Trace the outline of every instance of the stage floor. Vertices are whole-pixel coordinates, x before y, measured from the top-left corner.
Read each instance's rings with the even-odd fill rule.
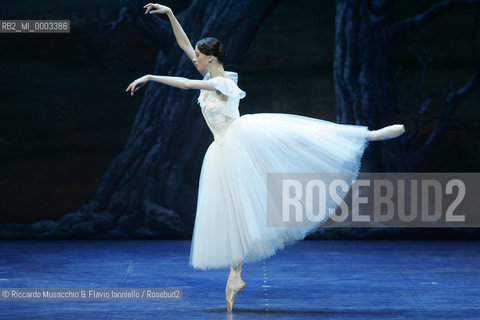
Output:
[[[243,265],[242,277],[248,286],[237,295],[233,313],[226,312],[224,291],[229,269],[202,271],[188,267],[190,241],[0,241],[0,288],[90,288],[183,288],[183,300],[176,301],[0,301],[0,319],[264,319],[480,319],[480,243],[476,241],[303,241],[286,248],[267,260]]]

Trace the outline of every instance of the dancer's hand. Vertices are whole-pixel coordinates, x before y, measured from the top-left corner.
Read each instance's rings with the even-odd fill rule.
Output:
[[[131,91],[131,95],[132,97],[135,91],[136,91],[148,81],[150,80],[149,75],[145,75],[145,76],[139,78],[135,80],[130,84],[129,85],[125,91],[128,92],[129,90]]]
[[[150,13],[150,14],[157,13],[167,13],[172,10],[169,7],[154,3],[148,3],[143,7],[147,9],[146,10],[145,14]]]

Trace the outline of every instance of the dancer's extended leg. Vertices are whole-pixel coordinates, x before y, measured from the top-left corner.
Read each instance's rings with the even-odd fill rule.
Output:
[[[244,263],[241,263],[235,266],[232,264],[230,273],[228,279],[225,291],[227,307],[227,311],[232,311],[235,300],[236,294],[242,289],[246,287],[245,282],[241,278],[241,270]]]
[[[405,129],[403,125],[397,124],[396,125],[392,125],[382,128],[378,130],[369,131],[366,136],[367,139],[375,141],[380,140],[385,140],[395,138],[401,135],[405,132]]]

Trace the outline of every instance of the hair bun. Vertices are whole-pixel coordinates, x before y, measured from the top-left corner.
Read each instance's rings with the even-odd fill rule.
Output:
[[[220,63],[222,63],[226,55],[225,48],[223,44],[217,39],[212,37],[210,37],[199,40],[196,45],[201,53],[208,55],[212,55],[216,57]]]
[[[224,58],[226,55],[225,49],[223,43],[220,43],[219,41],[219,45],[217,51],[217,55],[216,55],[219,60],[222,61],[224,60]]]

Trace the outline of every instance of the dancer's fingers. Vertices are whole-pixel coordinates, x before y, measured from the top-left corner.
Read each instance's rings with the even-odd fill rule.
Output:
[[[130,85],[129,88],[130,94],[132,95],[134,87],[134,85]]]

